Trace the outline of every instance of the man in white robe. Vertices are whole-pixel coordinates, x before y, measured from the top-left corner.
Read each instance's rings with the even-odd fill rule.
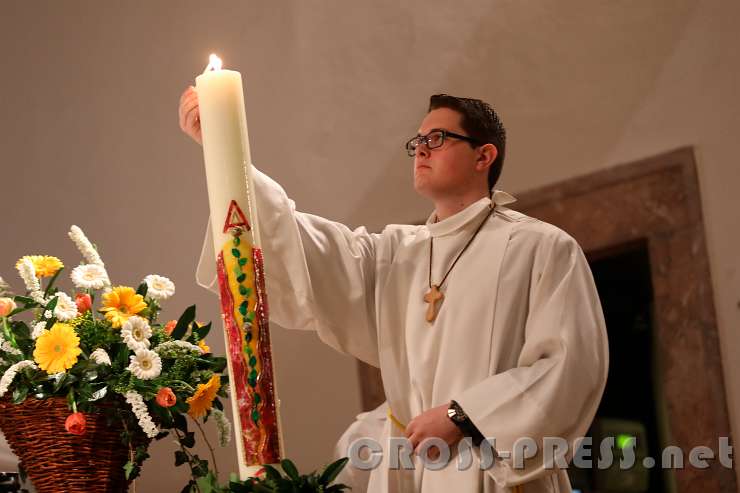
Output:
[[[417,191],[430,198],[436,207],[424,226],[389,225],[378,235],[298,211],[281,186],[256,169],[254,183],[262,237],[272,321],[286,328],[313,330],[330,346],[380,368],[392,418],[382,421],[383,464],[371,471],[367,487],[369,492],[571,492],[566,470],[549,467],[543,459],[545,437],[562,437],[570,446],[587,431],[601,398],[607,376],[608,348],[602,311],[587,261],[577,243],[560,229],[504,207],[514,199],[503,191],[490,192],[502,165],[505,135],[494,111],[482,101],[438,96],[407,149],[414,154],[414,184]],[[425,468],[415,456],[413,470],[390,468],[389,438],[407,436],[416,452],[423,439],[437,437],[452,446],[453,456],[444,469]],[[477,460],[471,468],[459,470],[455,448],[470,427],[494,441],[498,457],[490,468],[482,471]],[[190,136],[200,141],[197,96],[191,87],[180,98],[180,127]],[[206,238],[197,277],[201,284],[217,291],[211,238]],[[531,437],[539,448],[535,456],[517,465],[514,443],[525,437]],[[446,277],[439,290],[445,295],[430,323],[425,294]],[[467,416],[465,428],[447,416],[454,400]],[[476,460],[481,459],[479,448],[474,447]]]

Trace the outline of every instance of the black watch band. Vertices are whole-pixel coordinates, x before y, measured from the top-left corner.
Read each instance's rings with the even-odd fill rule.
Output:
[[[454,400],[452,400],[448,408],[448,417],[461,431],[465,437],[470,437],[475,446],[479,446],[484,438],[482,434],[470,419],[459,404]]]

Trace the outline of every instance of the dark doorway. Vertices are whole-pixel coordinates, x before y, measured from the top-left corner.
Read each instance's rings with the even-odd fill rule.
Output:
[[[664,445],[661,398],[653,320],[653,293],[649,252],[646,240],[638,240],[618,247],[587,254],[599,294],[606,322],[610,352],[610,366],[606,388],[591,429],[588,434],[593,440],[591,448],[594,465],[593,469],[569,471],[574,490],[585,493],[668,493],[672,490],[666,486],[660,464],[661,451]],[[616,462],[620,457],[621,446],[629,445],[628,440],[634,440],[635,466],[621,471],[619,464],[600,471],[595,465],[601,441],[605,436],[614,437],[613,457]],[[643,461],[647,456],[656,460],[657,467],[645,467]]]

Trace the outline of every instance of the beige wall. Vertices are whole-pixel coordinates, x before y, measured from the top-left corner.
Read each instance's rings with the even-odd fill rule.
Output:
[[[211,51],[220,52],[227,66],[243,71],[253,155],[256,164],[283,184],[302,210],[377,229],[386,223],[418,220],[428,214],[428,205],[412,193],[410,165],[400,146],[415,132],[429,94],[440,91],[486,99],[499,109],[511,135],[501,187],[517,192],[685,145],[696,145],[703,203],[733,429],[740,429],[740,350],[738,301],[740,297],[738,210],[740,175],[734,149],[740,124],[740,104],[735,94],[740,76],[737,2],[691,0],[532,2],[497,1],[349,3],[337,0],[275,4],[263,2],[131,2],[53,1],[1,2],[0,36],[3,54],[0,80],[1,208],[5,212],[0,245],[0,275],[13,280],[12,263],[24,253],[55,253],[74,266],[78,256],[64,234],[70,223],[80,224],[99,244],[116,282],[133,283],[152,271],[172,277],[179,293],[167,309],[171,315],[197,301],[201,318],[218,320],[217,301],[193,283],[193,272],[208,217],[201,151],[178,132],[175,115],[179,93],[203,68]],[[274,329],[277,371],[288,452],[305,469],[326,462],[336,438],[360,408],[353,361],[322,346],[313,334]],[[168,444],[158,444],[141,481],[143,491],[176,491],[184,472],[174,474]],[[231,451],[221,451],[221,470],[235,470]]]

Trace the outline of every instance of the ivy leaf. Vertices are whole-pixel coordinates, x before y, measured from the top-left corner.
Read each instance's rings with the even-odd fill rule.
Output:
[[[209,461],[201,459],[196,455],[193,459],[194,464],[192,470],[194,477],[200,477],[205,476],[209,473],[208,462]]]
[[[220,490],[214,474],[210,470],[207,475],[203,477],[197,479],[196,483],[201,493],[214,493]]]
[[[196,487],[196,483],[193,481],[191,479],[181,491],[180,493],[190,493],[192,492],[194,487]]]
[[[139,476],[141,468],[139,465],[129,460],[124,466],[125,477],[128,481],[134,479]]]
[[[188,457],[186,453],[182,451],[175,451],[175,466],[179,466],[183,464],[188,462]]]
[[[140,446],[136,448],[135,458],[136,462],[140,464],[144,462],[146,459],[150,457],[149,453],[147,452],[147,448],[144,446]]]
[[[180,340],[185,334],[189,325],[195,320],[196,310],[195,305],[192,305],[183,312],[171,334],[172,339]]]
[[[177,429],[185,433],[189,432],[188,431],[188,427],[186,418],[181,414],[178,413],[173,415],[174,425]]]
[[[187,432],[184,437],[179,440],[180,442],[184,447],[191,448],[195,445],[195,433],[193,432]]]

